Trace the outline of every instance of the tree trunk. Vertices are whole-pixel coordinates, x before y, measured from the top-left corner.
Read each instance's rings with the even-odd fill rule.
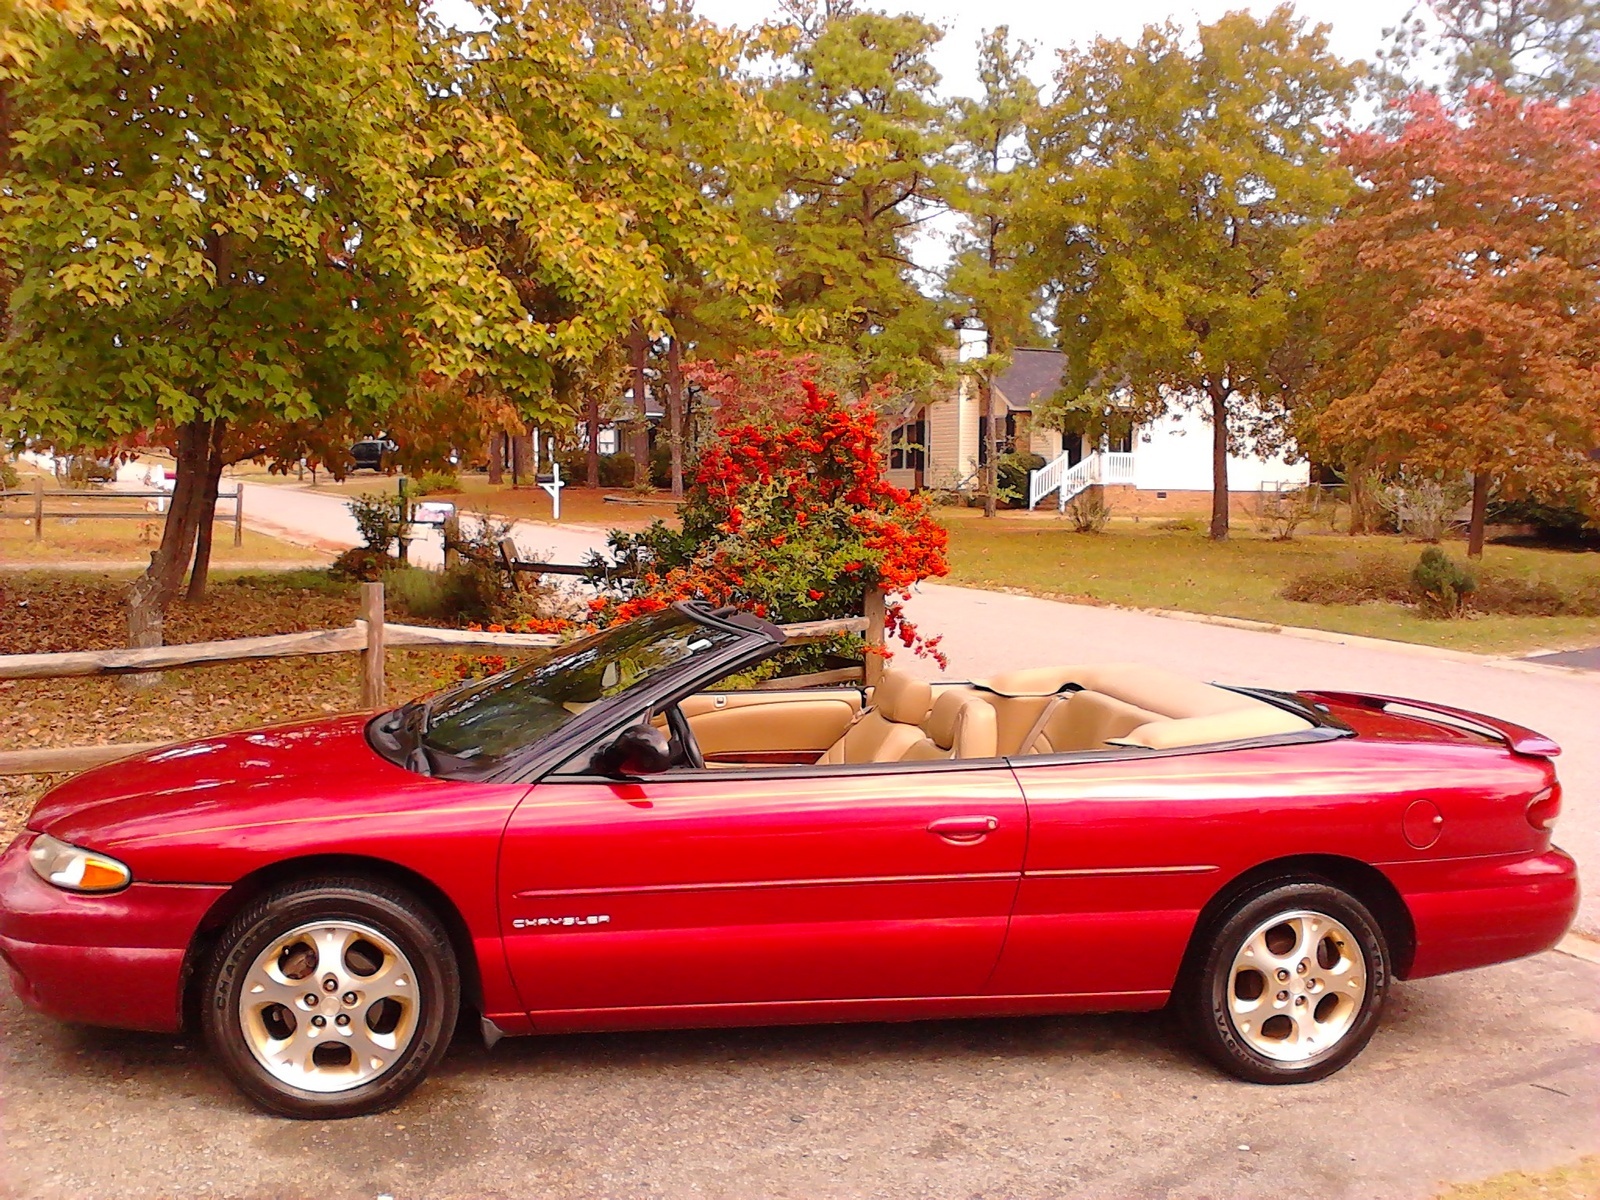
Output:
[[[647,384],[646,366],[649,346],[642,326],[636,322],[630,333],[629,346],[631,358],[632,386],[635,412],[631,451],[634,458],[634,488],[642,490],[648,485],[649,475]]]
[[[600,403],[598,393],[591,389],[587,398],[585,410],[586,440],[586,486],[591,489],[598,489],[600,485],[599,474]]]
[[[1213,486],[1212,509],[1209,537],[1215,541],[1228,540],[1230,529],[1230,497],[1228,479],[1228,463],[1229,441],[1227,419],[1227,401],[1230,391],[1217,382],[1208,382],[1207,389],[1211,399],[1213,434],[1212,462],[1213,468]]]
[[[1483,554],[1487,505],[1491,480],[1489,472],[1481,470],[1473,473],[1472,492],[1467,552],[1469,558],[1481,558]]]
[[[990,374],[986,369],[979,378],[981,423],[983,427],[984,451],[987,460],[984,469],[980,474],[980,485],[984,490],[984,517],[993,519],[997,513],[997,466],[998,444],[995,415],[993,411],[993,388]]]
[[[209,454],[203,483],[200,491],[196,533],[196,547],[186,598],[192,601],[204,598],[207,585],[215,522],[215,513],[220,487],[220,480],[223,467],[223,440],[226,423],[220,418],[213,420],[209,446]]]
[[[524,479],[533,484],[532,441],[532,434],[513,435],[511,440],[512,454],[512,465],[514,486],[519,486]]]
[[[681,357],[681,346],[678,338],[674,335],[668,343],[666,387],[666,399],[671,455],[671,494],[674,500],[681,500],[684,494],[683,479],[684,456]]]
[[[174,450],[176,464],[173,495],[167,511],[161,540],[146,570],[129,589],[127,615],[128,643],[131,648],[145,648],[162,645],[164,614],[176,595],[193,553],[197,529],[197,516],[210,454],[210,422],[192,421],[178,427]],[[120,677],[124,687],[146,688],[160,683],[160,673],[146,672]]]
[[[492,485],[499,485],[503,483],[505,434],[499,431],[494,431],[487,440],[487,458],[488,482]]]

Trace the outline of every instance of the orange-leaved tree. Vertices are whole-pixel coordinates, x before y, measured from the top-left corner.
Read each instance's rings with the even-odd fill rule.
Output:
[[[1481,555],[1485,514],[1491,485],[1507,498],[1585,495],[1592,510],[1600,501],[1600,466],[1591,454],[1600,443],[1600,91],[1564,104],[1521,99],[1482,85],[1454,109],[1425,92],[1408,98],[1399,132],[1347,132],[1338,137],[1338,155],[1364,187],[1314,243],[1316,277],[1325,295],[1323,355],[1313,391],[1322,407],[1310,423],[1323,454],[1343,461],[1469,475],[1474,480],[1468,554]]]

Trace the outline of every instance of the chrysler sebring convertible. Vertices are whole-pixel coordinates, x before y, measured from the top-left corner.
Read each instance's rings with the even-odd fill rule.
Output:
[[[1391,983],[1533,955],[1558,942],[1578,907],[1574,861],[1550,843],[1561,800],[1551,740],[1525,728],[1448,706],[1329,691],[1290,693],[1203,684],[1150,665],[1047,665],[975,682],[932,684],[890,669],[872,689],[739,684],[785,643],[783,630],[747,615],[684,603],[553,651],[538,661],[397,709],[198,739],[85,772],[46,794],[0,863],[0,954],[22,1001],[61,1020],[154,1031],[200,1030],[226,1075],[261,1106],[294,1117],[343,1117],[392,1106],[438,1063],[462,1019],[491,1043],[509,1034],[1175,1008],[1200,1051],[1229,1073],[1257,1083],[1312,1082],[1348,1064],[1372,1037]]]

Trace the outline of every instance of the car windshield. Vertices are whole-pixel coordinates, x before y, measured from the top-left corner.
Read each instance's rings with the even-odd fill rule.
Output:
[[[737,632],[701,623],[679,609],[667,609],[564,647],[542,662],[508,671],[441,696],[429,708],[422,744],[460,759],[497,759],[551,735],[591,706],[637,686],[674,665],[733,643],[742,635]]]

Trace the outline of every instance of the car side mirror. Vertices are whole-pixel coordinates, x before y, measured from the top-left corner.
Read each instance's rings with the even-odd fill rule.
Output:
[[[592,767],[600,773],[612,777],[629,777],[661,773],[669,768],[671,761],[670,743],[666,733],[649,723],[627,727],[610,743],[597,752],[592,759]]]

